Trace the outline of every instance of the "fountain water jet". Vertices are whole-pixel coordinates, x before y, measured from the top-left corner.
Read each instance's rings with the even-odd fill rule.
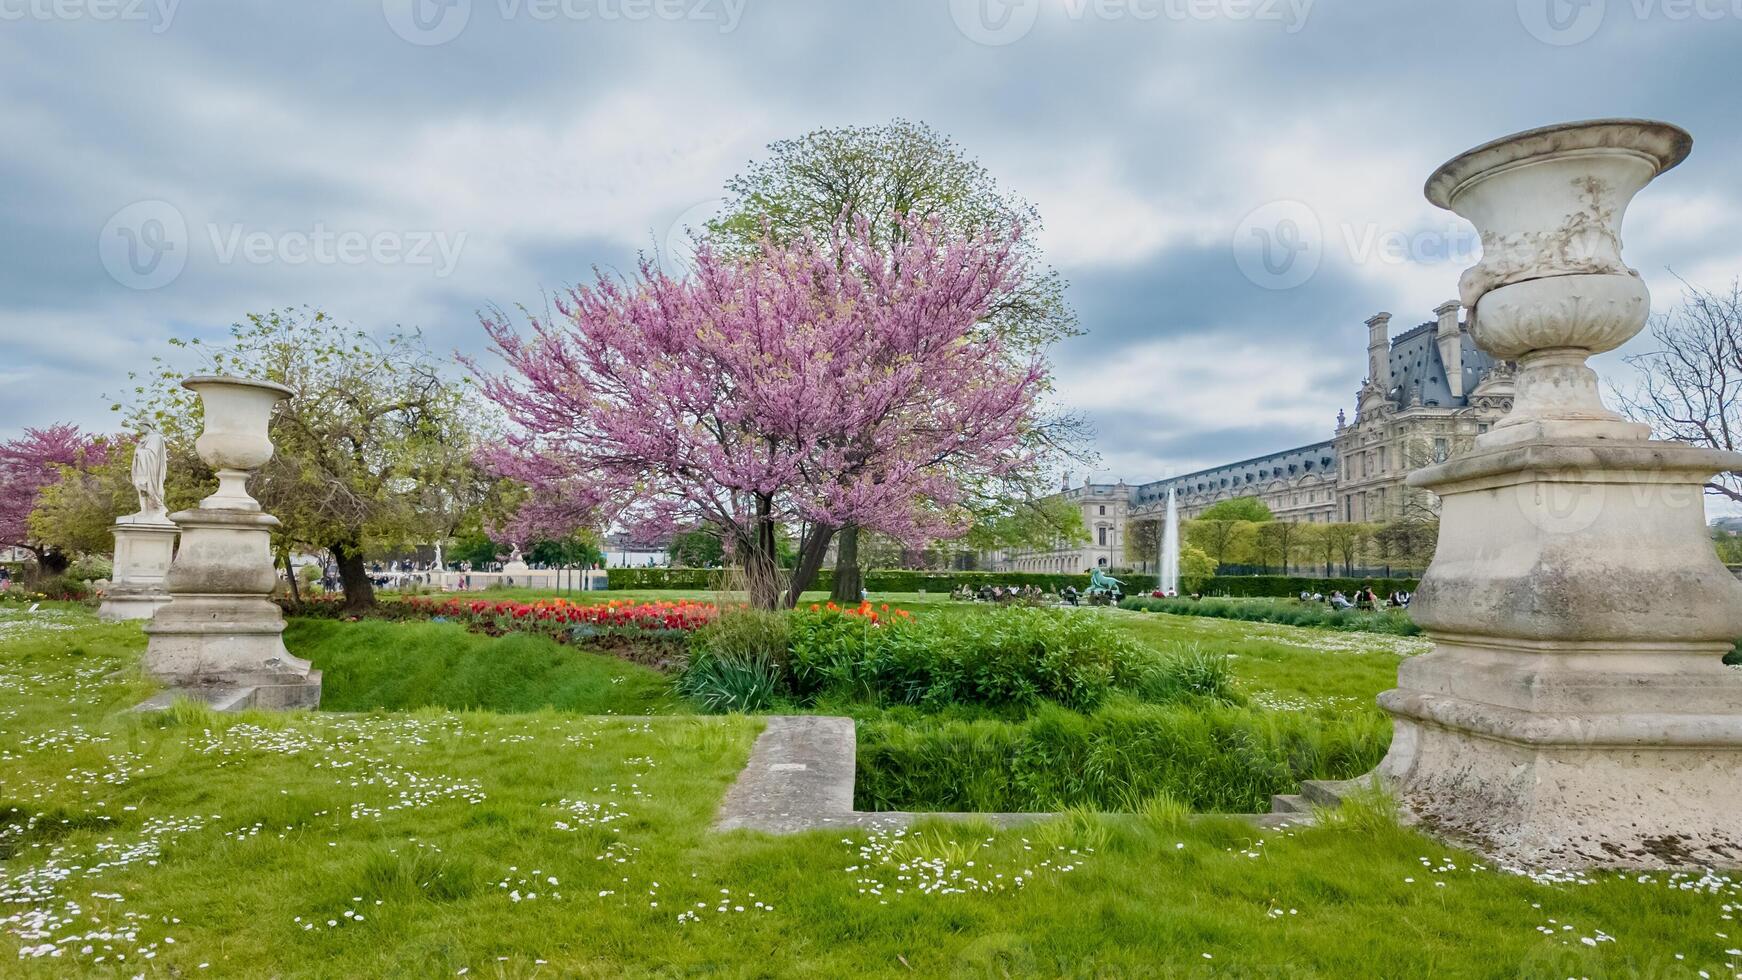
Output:
[[[1180,548],[1178,515],[1175,489],[1169,488],[1165,522],[1161,543],[1159,573],[1157,589],[1166,595],[1178,595],[1180,583]]]

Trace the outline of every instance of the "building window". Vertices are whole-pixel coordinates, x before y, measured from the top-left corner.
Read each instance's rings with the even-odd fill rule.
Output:
[[[1106,513],[1106,509],[1105,505],[1099,505],[1099,515],[1104,516]]]
[[[1449,455],[1448,439],[1441,437],[1434,438],[1434,458],[1436,462],[1442,462],[1446,461]]]
[[[1099,545],[1103,547],[1107,546],[1108,542],[1107,527],[1098,528]]]

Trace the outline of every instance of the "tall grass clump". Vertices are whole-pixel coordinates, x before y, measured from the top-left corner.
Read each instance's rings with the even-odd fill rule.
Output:
[[[1231,659],[1226,654],[1212,653],[1195,644],[1188,644],[1141,662],[1120,685],[1144,701],[1154,703],[1170,703],[1200,699],[1224,705],[1244,704],[1246,699],[1237,691]]]
[[[1021,722],[990,720],[920,722],[874,721],[859,726],[857,802],[864,809],[1018,812],[1051,811],[1077,806],[1099,810],[1141,812],[1162,797],[1198,811],[1267,812],[1272,794],[1295,791],[1303,779],[1348,779],[1373,769],[1385,752],[1391,731],[1383,715],[1371,711],[1334,719],[1203,703],[1156,705],[1120,700],[1088,715],[1048,706]]]
[[[747,609],[729,610],[690,636],[687,660],[676,684],[677,690],[709,712],[720,713],[766,710],[789,693],[787,665],[790,630],[787,614]]]

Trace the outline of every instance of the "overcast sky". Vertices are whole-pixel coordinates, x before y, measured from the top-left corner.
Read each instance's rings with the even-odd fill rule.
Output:
[[[1099,478],[1141,481],[1326,438],[1364,376],[1365,318],[1387,309],[1397,330],[1429,319],[1475,251],[1467,228],[1423,200],[1422,181],[1444,159],[1495,136],[1557,121],[1609,116],[1664,118],[1694,133],[1694,156],[1639,196],[1626,224],[1627,254],[1664,308],[1680,290],[1672,273],[1715,287],[1742,273],[1742,110],[1737,109],[1742,0],[390,0],[0,0],[0,437],[61,420],[113,428],[106,400],[172,336],[219,335],[246,312],[307,303],[364,327],[421,326],[441,350],[481,348],[478,308],[539,303],[542,293],[587,279],[593,266],[629,270],[638,251],[681,249],[681,229],[712,216],[723,183],[771,142],[823,126],[920,119],[949,134],[1042,212],[1046,254],[1071,282],[1068,296],[1088,333],[1056,350],[1062,401],[1087,413],[1098,429]]]

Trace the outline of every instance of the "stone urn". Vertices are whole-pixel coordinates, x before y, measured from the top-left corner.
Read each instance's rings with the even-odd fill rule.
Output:
[[[170,516],[182,529],[181,545],[166,577],[171,601],[154,615],[146,630],[149,640],[144,666],[178,693],[191,694],[228,707],[315,707],[320,697],[320,674],[306,661],[291,656],[282,645],[283,614],[270,597],[277,581],[270,548],[271,532],[279,523],[247,491],[247,481],[274,455],[268,426],[275,406],[292,392],[278,384],[227,377],[194,377],[183,383],[199,395],[204,413],[204,427],[194,446],[200,456],[217,474],[220,487],[196,507]]]
[[[1610,437],[1645,438],[1645,434],[1602,406],[1595,373],[1584,364],[1591,355],[1616,349],[1637,334],[1648,318],[1651,298],[1643,280],[1622,259],[1621,225],[1630,202],[1652,179],[1680,163],[1691,152],[1691,136],[1671,124],[1641,120],[1603,120],[1546,127],[1510,136],[1467,151],[1440,167],[1426,182],[1428,200],[1469,220],[1481,235],[1483,258],[1460,277],[1460,300],[1473,312],[1472,333],[1479,347],[1498,358],[1518,362],[1515,408],[1489,443],[1513,441],[1535,435],[1597,432],[1577,422],[1606,421]]]
[[[219,489],[199,504],[202,509],[260,510],[260,505],[247,491],[247,479],[273,457],[274,449],[269,432],[270,419],[276,404],[290,396],[291,389],[270,382],[252,381],[220,376],[202,376],[186,379],[182,385],[198,394],[204,410],[205,420],[201,435],[196,439],[195,448],[201,459],[215,470],[220,482]]]
[[[1379,771],[1409,817],[1495,859],[1518,865],[1562,867],[1742,866],[1742,677],[1721,661],[1742,629],[1742,586],[1718,561],[1705,526],[1703,486],[1714,472],[1742,468],[1742,455],[1652,440],[1647,426],[1626,422],[1603,406],[1588,356],[1615,348],[1639,332],[1649,313],[1649,291],[1621,256],[1621,218],[1636,192],[1688,155],[1692,139],[1676,126],[1639,120],[1604,120],[1535,129],[1475,148],[1441,166],[1426,184],[1429,200],[1469,218],[1481,232],[1485,255],[1461,278],[1462,302],[1475,310],[1474,338],[1488,354],[1518,361],[1518,393],[1512,412],[1465,455],[1411,474],[1408,482],[1440,497],[1440,542],[1410,610],[1435,647],[1400,666],[1397,688],[1379,696],[1395,723],[1392,745]]]

